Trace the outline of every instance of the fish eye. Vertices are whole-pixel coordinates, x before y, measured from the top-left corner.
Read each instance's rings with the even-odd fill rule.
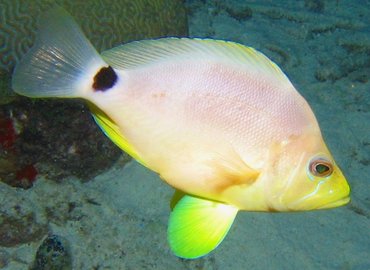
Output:
[[[316,158],[312,159],[309,166],[309,170],[312,175],[320,177],[327,177],[331,175],[333,171],[333,167],[332,163],[325,159],[321,157],[320,158]]]

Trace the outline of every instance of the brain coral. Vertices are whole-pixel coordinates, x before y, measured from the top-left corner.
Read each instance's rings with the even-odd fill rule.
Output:
[[[38,19],[41,13],[48,9],[56,3],[69,11],[76,20],[95,47],[100,51],[110,48],[127,41],[164,36],[179,36],[187,34],[187,21],[185,11],[181,0],[112,0],[108,1],[100,0],[31,0],[0,0],[0,73],[10,72],[14,66],[24,53],[32,46],[37,28]]]

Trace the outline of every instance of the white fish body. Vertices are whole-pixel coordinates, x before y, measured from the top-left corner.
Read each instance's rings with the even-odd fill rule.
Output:
[[[81,97],[89,101],[97,122],[114,142],[148,168],[156,172],[169,184],[187,195],[174,201],[176,205],[170,217],[169,238],[171,248],[179,257],[194,258],[207,254],[221,242],[231,225],[238,210],[273,211],[307,210],[338,206],[348,202],[349,187],[340,170],[336,165],[322,138],[318,124],[309,106],[278,67],[262,54],[249,47],[230,42],[211,40],[171,38],[133,42],[114,48],[103,53],[101,58],[88,42],[73,21],[62,10],[58,9],[47,16],[45,26],[40,31],[40,38],[32,50],[16,68],[13,78],[13,87],[18,93],[32,97]]]

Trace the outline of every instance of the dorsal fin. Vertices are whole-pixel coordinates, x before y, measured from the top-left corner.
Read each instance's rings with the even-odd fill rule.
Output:
[[[226,60],[249,66],[253,70],[267,72],[274,75],[282,81],[286,81],[290,84],[288,79],[278,66],[263,54],[252,48],[233,42],[220,40],[191,38],[163,38],[131,42],[106,51],[102,53],[102,58],[114,68],[119,69],[132,69],[144,65],[148,65],[171,59],[215,59]]]

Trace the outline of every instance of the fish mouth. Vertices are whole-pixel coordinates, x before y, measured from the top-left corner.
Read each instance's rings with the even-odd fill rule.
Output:
[[[348,196],[345,197],[340,199],[333,202],[331,202],[322,206],[316,208],[319,209],[325,209],[338,207],[346,204],[350,201],[350,197]]]

